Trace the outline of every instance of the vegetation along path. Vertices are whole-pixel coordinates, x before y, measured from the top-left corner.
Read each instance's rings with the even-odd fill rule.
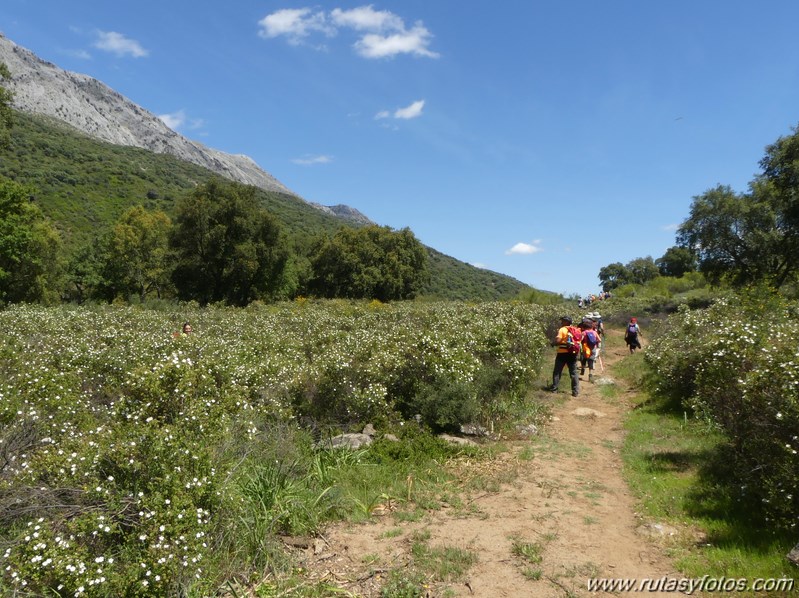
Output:
[[[635,501],[622,477],[620,449],[624,433],[622,423],[633,393],[613,377],[615,365],[627,352],[617,339],[604,354],[604,368],[590,385],[585,374],[578,399],[570,396],[567,376],[562,380],[561,393],[547,396],[553,402],[551,420],[534,439],[504,441],[496,457],[488,462],[460,462],[455,471],[461,481],[481,479],[483,484],[464,483],[462,494],[447,508],[429,511],[417,518],[397,518],[390,501],[379,506],[369,524],[345,524],[328,530],[323,540],[306,550],[306,568],[313,579],[323,579],[358,596],[417,595],[386,591],[388,578],[421,559],[436,560],[450,571],[438,571],[447,581],[429,586],[427,596],[472,596],[491,597],[620,595],[587,589],[588,578],[675,578],[680,577],[653,538],[642,532],[645,527],[636,512]],[[646,591],[650,597],[662,594]]]

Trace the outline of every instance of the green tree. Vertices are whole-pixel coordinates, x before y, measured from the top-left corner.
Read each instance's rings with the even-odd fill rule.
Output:
[[[10,143],[10,130],[12,126],[12,107],[13,93],[0,84],[0,148],[7,147]],[[0,81],[10,78],[10,73],[5,63],[0,63]]]
[[[32,201],[33,189],[19,184],[4,177],[0,177],[0,302],[41,301],[49,302],[59,299],[61,266],[58,257],[61,245],[59,233]]]
[[[651,256],[634,259],[627,263],[625,267],[629,275],[627,282],[634,284],[643,285],[656,278],[660,275],[657,265]]]
[[[256,201],[255,188],[214,178],[177,202],[175,224],[170,237],[170,244],[175,252],[176,262],[172,277],[179,296],[184,299],[196,300],[203,304],[222,301],[235,305],[245,305],[255,299],[267,300],[286,297],[292,293],[292,280],[286,268],[290,257],[281,229],[276,220]]]
[[[167,215],[161,211],[149,211],[141,206],[134,206],[126,211],[115,224],[106,239],[105,246],[105,281],[113,290],[113,295],[128,298],[137,295],[142,301],[150,294],[154,292],[159,299],[169,283],[170,267],[168,257],[168,236],[172,225]]]
[[[699,269],[711,283],[718,284],[725,281],[737,287],[763,281],[780,288],[795,272],[796,264],[795,253],[791,255],[784,243],[786,223],[782,223],[775,206],[773,190],[769,183],[754,183],[750,194],[737,194],[728,186],[720,185],[693,199],[689,218],[678,228],[677,241],[680,246],[695,252],[698,257]]]
[[[104,263],[103,252],[100,248],[101,242],[100,238],[93,238],[77,247],[69,258],[66,268],[66,277],[67,287],[65,299],[75,301],[80,304],[91,298],[101,296],[101,290],[111,288],[103,277]],[[106,299],[113,299],[112,295]]]
[[[689,272],[696,272],[696,256],[693,251],[685,247],[674,246],[669,248],[663,256],[654,261],[661,275],[671,277],[678,278]]]
[[[598,277],[602,285],[603,291],[607,292],[629,283],[631,278],[629,270],[620,262],[616,262],[608,265],[600,269]]]
[[[311,259],[313,274],[308,286],[313,294],[325,297],[365,298],[387,301],[414,298],[429,279],[428,252],[407,227],[397,232],[388,227],[374,225],[355,229],[343,227],[334,236],[319,243]]]
[[[793,135],[781,137],[773,144],[767,146],[765,156],[759,163],[764,172],[757,179],[753,187],[756,193],[761,197],[768,197],[773,206],[776,215],[775,226],[781,234],[776,248],[786,257],[793,256],[791,271],[785,273],[785,281],[795,277],[797,271],[796,257],[799,253],[799,126],[792,128]]]
[[[748,193],[738,194],[727,186],[718,186],[694,198],[689,218],[679,227],[677,240],[679,245],[696,252],[700,271],[714,284],[725,280],[735,286],[762,283],[778,288],[797,279],[799,264],[795,258],[799,253],[799,128],[793,127],[791,135],[781,137],[774,143],[766,147],[766,153],[759,163],[763,171],[750,184]]]
[[[766,182],[773,187],[775,204],[778,213],[783,214],[783,226],[790,227],[791,233],[795,236],[799,230],[799,126],[792,128],[793,135],[781,137],[773,144],[766,147],[766,155],[759,161],[764,173],[758,178],[758,182]]]

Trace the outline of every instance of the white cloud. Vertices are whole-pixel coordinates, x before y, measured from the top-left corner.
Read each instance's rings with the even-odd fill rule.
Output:
[[[266,38],[286,37],[291,44],[297,45],[301,43],[314,32],[319,32],[329,37],[336,35],[340,29],[349,29],[363,34],[354,45],[356,52],[363,57],[373,59],[392,57],[402,53],[432,58],[436,58],[440,55],[430,50],[429,45],[433,37],[430,31],[421,22],[417,22],[411,29],[407,29],[404,20],[392,12],[375,10],[371,4],[348,10],[334,9],[328,14],[321,12],[313,12],[310,8],[292,9],[282,9],[268,15],[259,21],[259,36]]]
[[[186,115],[184,110],[178,110],[178,111],[171,113],[159,115],[158,118],[171,129],[176,130],[182,126],[186,121]]]
[[[336,35],[335,28],[329,25],[325,14],[321,12],[313,12],[308,7],[299,9],[282,9],[266,16],[259,23],[260,27],[259,36],[266,38],[273,38],[281,36],[285,36],[291,44],[295,45],[300,43],[313,32],[321,32],[328,36]]]
[[[200,118],[189,118],[184,109],[180,109],[171,113],[158,115],[158,118],[171,129],[177,131],[182,128],[194,131],[204,128],[206,124],[205,120]]]
[[[335,9],[331,12],[331,17],[334,23],[343,27],[348,27],[360,31],[379,31],[404,30],[404,23],[402,19],[396,15],[388,11],[377,11],[373,9],[372,5],[368,5],[349,10]]]
[[[67,50],[66,53],[74,58],[82,60],[89,60],[92,58],[90,53],[85,50],[81,49],[75,50]]]
[[[425,104],[425,100],[418,100],[406,107],[396,110],[394,114],[394,118],[401,119],[412,119],[421,116],[423,108]]]
[[[111,32],[97,31],[97,41],[92,45],[101,50],[113,53],[118,56],[124,56],[129,55],[135,58],[144,57],[148,56],[149,52],[141,46],[138,42],[127,37],[123,34],[116,32]]]
[[[297,158],[292,160],[293,164],[304,165],[327,164],[333,162],[333,157],[326,155],[319,155],[317,156],[307,156],[303,158]]]
[[[412,119],[421,116],[423,108],[425,104],[425,100],[418,100],[406,107],[397,109],[392,113],[386,110],[382,110],[375,115],[376,120],[392,118],[406,120]]]
[[[526,243],[520,242],[516,244],[504,253],[507,255],[529,255],[544,251],[540,246],[541,242],[540,240],[535,240],[531,243]]]
[[[410,54],[432,58],[438,58],[439,54],[429,50],[428,46],[430,42],[431,34],[423,25],[417,24],[412,30],[399,32],[391,35],[368,34],[363,36],[355,45],[356,51],[365,58],[386,58],[401,54]]]

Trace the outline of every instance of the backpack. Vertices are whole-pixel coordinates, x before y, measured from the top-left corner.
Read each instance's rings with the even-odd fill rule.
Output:
[[[585,343],[589,348],[593,350],[599,343],[599,339],[597,333],[593,330],[587,330],[584,334],[584,339],[583,339]]]
[[[630,324],[627,329],[627,331],[626,336],[630,337],[634,337],[637,336],[638,331],[637,329],[637,325],[635,324]]]
[[[581,350],[582,332],[580,329],[575,326],[568,326],[567,331],[567,352],[575,354],[579,354]]]

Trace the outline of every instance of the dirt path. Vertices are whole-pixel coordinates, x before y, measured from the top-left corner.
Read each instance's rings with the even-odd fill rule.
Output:
[[[327,544],[308,560],[309,570],[346,588],[356,596],[378,596],[384,570],[400,568],[410,561],[411,536],[420,530],[429,536],[428,545],[463,548],[478,554],[478,562],[469,568],[466,579],[430,589],[429,595],[486,597],[569,597],[621,595],[587,590],[587,578],[646,578],[679,577],[657,543],[639,530],[642,523],[635,511],[635,501],[622,478],[620,452],[624,432],[621,424],[629,403],[629,391],[613,378],[614,364],[625,355],[624,348],[612,348],[604,354],[605,369],[590,385],[585,375],[578,399],[565,392],[547,396],[553,403],[552,420],[536,439],[507,443],[511,448],[490,465],[495,476],[508,480],[495,489],[476,491],[464,499],[468,508],[435,510],[418,522],[396,522],[392,516],[379,517],[371,524],[331,528],[325,538]],[[601,392],[604,384],[617,383],[616,392]],[[675,596],[646,591],[647,596]],[[567,389],[569,380],[565,376],[560,388]]]

